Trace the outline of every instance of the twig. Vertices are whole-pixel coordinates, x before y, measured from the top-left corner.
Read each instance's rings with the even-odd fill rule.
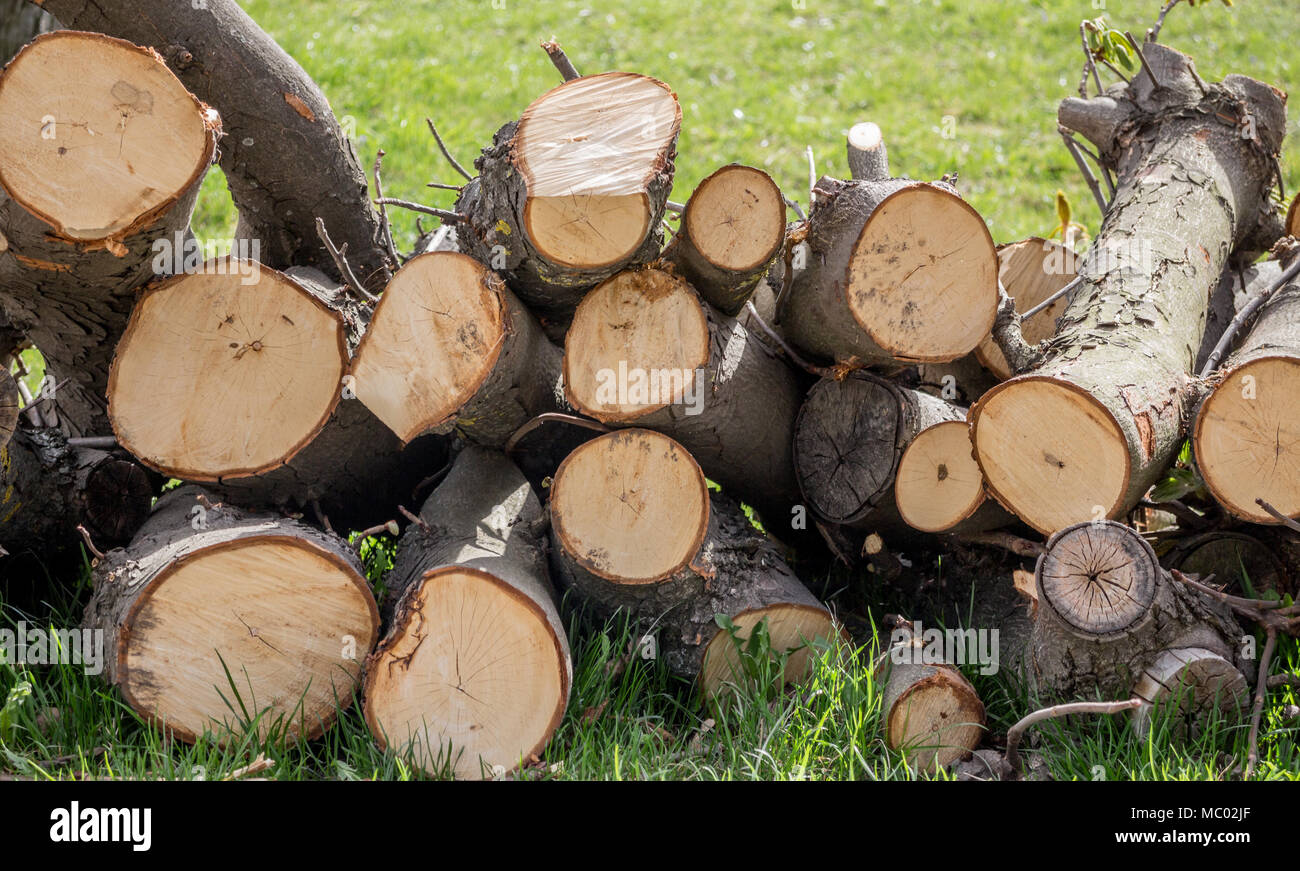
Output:
[[[1194,580],[1178,570],[1171,570],[1169,575],[1179,582],[1232,608],[1240,613],[1245,614],[1258,622],[1265,619],[1263,612],[1280,608],[1283,603],[1279,601],[1249,599],[1232,595],[1220,590],[1208,586],[1205,582],[1214,579],[1212,574],[1202,581]]]
[[[426,183],[426,187],[444,190],[454,191],[458,192],[463,191],[464,186],[453,185],[435,182]]]
[[[685,209],[685,205],[674,201],[668,200],[665,206],[666,210],[679,215],[684,213]]]
[[[222,780],[225,781],[232,781],[244,777],[248,775],[260,773],[274,767],[275,761],[264,756],[259,756],[256,760],[248,765],[234,770],[227,774]]]
[[[1157,89],[1163,87],[1153,70],[1146,59],[1142,48],[1129,31],[1125,31],[1124,35],[1137,54],[1143,69],[1152,81],[1153,85]]]
[[[430,118],[426,118],[426,122],[442,153],[445,158],[454,169],[468,181],[473,178],[468,172],[450,153],[437,130],[433,122]]]
[[[1258,760],[1258,739],[1264,704],[1267,693],[1268,669],[1274,652],[1276,648],[1277,634],[1275,629],[1271,628],[1266,631],[1265,645],[1260,658],[1256,688],[1254,696],[1248,743],[1247,765],[1245,775],[1246,780],[1252,779]]]
[[[1101,61],[1103,65],[1107,67],[1109,70],[1126,83],[1130,83],[1130,79],[1116,67],[1108,61],[1103,58]]]
[[[1078,287],[1083,281],[1083,276],[1077,276],[1076,278],[1041,302],[1020,315],[1021,323],[1049,307],[1060,298],[1070,293]]]
[[[550,59],[565,81],[569,81],[579,78],[580,74],[570,60],[558,42],[553,39],[541,43],[541,47],[545,50]]]
[[[453,211],[431,207],[405,200],[394,198],[379,198],[374,201],[378,204],[393,205],[402,208],[438,217],[446,221],[461,222],[465,217]]]
[[[44,426],[44,422],[40,415],[40,411],[35,404],[34,398],[29,388],[24,381],[20,379],[15,379],[19,395],[22,399],[24,404],[23,412],[27,417],[30,424],[36,427]]]
[[[1278,290],[1300,275],[1300,256],[1297,256],[1292,264],[1267,288],[1259,293],[1244,305],[1231,321],[1211,353],[1200,373],[1200,378],[1206,378],[1214,371],[1224,354],[1241,328],[1268,300]]]
[[[1087,100],[1087,80],[1089,72],[1091,72],[1099,94],[1104,92],[1092,53],[1088,46],[1086,33],[1087,22],[1080,24],[1080,34],[1082,47],[1086,58],[1086,63],[1079,91],[1081,97]]]
[[[999,303],[991,336],[1016,374],[1033,368],[1038,358],[1038,351],[1025,341],[1021,328],[1022,319],[1015,310],[1014,299],[1009,296],[999,280]]]
[[[384,239],[387,250],[394,264],[401,263],[397,252],[391,230],[391,226],[385,205],[380,202],[379,213],[384,234]],[[382,159],[386,155],[381,147],[377,152],[373,168],[373,173],[376,195],[380,201],[384,199],[381,176]]]
[[[421,480],[412,490],[411,499],[414,501],[420,501],[420,493],[427,487],[435,484],[443,478],[450,470],[454,464],[454,458],[437,471]]]
[[[504,446],[504,452],[508,454],[512,453],[524,436],[546,424],[554,422],[565,423],[585,428],[602,433],[610,432],[611,428],[600,422],[568,414],[556,412],[549,412],[535,416],[520,426],[508,439]]]
[[[767,325],[754,306],[752,301],[747,301],[745,306],[754,322],[775,342],[782,348],[793,363],[802,369],[818,377],[836,377],[836,369],[816,365],[806,360],[790,347],[780,335]]]
[[[986,532],[956,535],[958,542],[997,547],[1022,557],[1034,558],[1046,552],[1046,548],[1043,544],[1026,539],[1004,532]]]
[[[1300,533],[1300,522],[1283,514],[1269,503],[1262,499],[1256,499],[1256,503],[1275,519],[1287,528]]]
[[[87,548],[94,557],[99,560],[104,559],[105,555],[95,546],[89,532],[84,525],[79,524],[76,528],[80,534]]]
[[[328,234],[323,219],[317,216],[316,221],[317,233],[329,253],[346,284],[364,300],[373,303],[379,298],[368,292],[361,283],[346,260],[346,242],[342,249],[335,246]]]
[[[1005,759],[1015,775],[1019,776],[1021,769],[1021,763],[1018,749],[1024,734],[1029,727],[1044,720],[1076,714],[1090,713],[1110,715],[1139,707],[1144,703],[1142,699],[1135,697],[1123,701],[1101,702],[1079,702],[1063,704],[1037,710],[1024,717],[1008,730]]]
[[[1069,130],[1063,126],[1059,126],[1058,129],[1079,170],[1092,193],[1103,215],[1107,212],[1109,204],[1102,193],[1098,180],[1085,160],[1080,149],[1080,145]]]
[[[799,203],[792,199],[783,195],[784,200],[786,205],[792,209],[801,220],[806,220],[807,217]]]
[[[73,437],[66,440],[69,447],[78,447],[102,449],[110,449],[115,448],[119,445],[115,436],[90,436],[86,437]]]
[[[1147,41],[1151,42],[1155,42],[1164,24],[1166,16],[1181,0],[1169,0],[1161,10],[1153,27],[1147,31]]]
[[[334,532],[328,518],[324,513],[319,503],[318,499],[313,498],[311,501],[311,506],[319,524],[328,532],[332,533]]]
[[[816,190],[817,176],[814,152],[812,146],[808,145],[806,148],[806,155],[808,164],[809,174],[810,208],[816,200]]]
[[[354,550],[359,553],[365,540],[371,536],[386,532],[396,537],[400,532],[395,520],[390,520],[383,524],[380,524],[358,532],[353,546]]]
[[[398,510],[409,522],[414,524],[427,531],[430,528],[427,522],[421,517],[412,513],[403,506],[399,505]]]
[[[1138,506],[1152,510],[1167,512],[1186,524],[1189,529],[1198,531],[1206,529],[1209,525],[1209,520],[1177,500],[1170,500],[1159,503],[1144,499],[1139,501]]]

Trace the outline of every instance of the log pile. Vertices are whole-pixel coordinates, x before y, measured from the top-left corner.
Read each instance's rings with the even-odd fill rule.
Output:
[[[432,776],[493,777],[539,762],[565,714],[574,679],[569,633],[623,613],[644,651],[712,700],[751,690],[755,638],[781,663],[780,688],[806,680],[819,653],[850,635],[817,593],[828,561],[859,562],[882,585],[905,575],[897,550],[957,555],[992,546],[1038,561],[1016,586],[1033,604],[1019,650],[1036,699],[1116,699],[1144,730],[1170,702],[1193,733],[1211,710],[1236,715],[1269,666],[1242,658],[1243,624],[1294,633],[1294,610],[1263,611],[1208,577],[1248,558],[1263,589],[1295,593],[1300,549],[1300,259],[1269,199],[1285,122],[1285,95],[1243,75],[1206,85],[1188,57],[1152,39],[1138,48],[1143,71],[1102,94],[1064,100],[1058,121],[1091,141],[1113,194],[1089,252],[1035,237],[999,245],[950,177],[928,183],[894,175],[880,127],[866,121],[847,132],[848,179],[816,178],[806,216],[763,169],[732,163],[715,169],[679,204],[670,201],[683,109],[664,81],[623,70],[580,76],[555,43],[544,46],[566,79],[502,126],[467,172],[454,206],[407,257],[396,251],[385,206],[413,204],[370,195],[355,155],[319,89],[231,0],[209,0],[201,24],[182,25],[160,0],[95,5],[46,0],[65,28],[30,41],[0,76],[0,352],[12,370],[32,347],[46,360],[45,387],[7,376],[0,388],[0,548],[95,558],[85,625],[107,638],[109,680],[133,709],[185,742],[240,731],[316,738],[355,699],[375,740]],[[885,742],[925,772],[966,759],[986,736],[984,709],[963,658],[937,657],[902,619],[878,669]],[[224,169],[251,252],[188,265],[155,254],[190,244],[195,193],[214,160]],[[347,535],[398,534],[395,566],[369,581]],[[1197,481],[1183,501],[1158,497],[1152,486],[1171,473]],[[561,616],[560,592],[580,613]]]

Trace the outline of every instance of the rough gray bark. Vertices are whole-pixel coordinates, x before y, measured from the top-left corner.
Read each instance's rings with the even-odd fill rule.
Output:
[[[1160,567],[1150,546],[1134,531],[1111,520],[1078,524],[1054,534],[1036,568],[1038,608],[1029,644],[1029,676],[1038,693],[1050,697],[1123,699],[1128,697],[1144,671],[1165,650],[1188,648],[1206,649],[1249,673],[1250,662],[1241,658],[1243,632],[1229,608],[1176,581]]]
[[[58,28],[59,24],[50,14],[24,0],[0,0],[0,65],[7,63],[25,44],[38,35]]]
[[[83,615],[83,627],[104,631],[103,679],[120,688],[126,701],[143,717],[159,724],[167,717],[171,734],[192,744],[199,735],[176,725],[166,709],[156,710],[137,699],[136,693],[149,690],[152,676],[127,667],[127,649],[133,632],[144,628],[134,622],[140,602],[154,596],[176,566],[197,556],[247,542],[281,539],[297,543],[331,561],[350,574],[369,610],[362,618],[372,626],[370,644],[378,630],[378,616],[361,564],[352,548],[338,536],[294,520],[259,512],[247,512],[205,496],[202,489],[188,485],[162,495],[128,546],[112,549],[96,564],[92,578],[93,593]],[[257,703],[264,703],[268,695],[291,711],[311,678],[334,683],[338,705],[348,707],[357,675],[340,682],[341,671],[336,668],[328,675],[298,673],[289,677],[289,691],[281,695],[282,687],[252,687],[264,693]],[[338,709],[332,702],[318,711],[294,711],[293,718],[304,717],[303,732],[308,739],[318,737],[331,724]],[[230,712],[224,709],[209,712],[217,722],[227,718]],[[231,674],[240,674],[239,662],[225,663]],[[360,639],[359,659],[368,652],[368,642]],[[280,655],[296,656],[300,651],[287,651]]]
[[[1066,459],[1030,446],[1023,457],[990,457],[982,437],[981,414],[1001,396],[1011,397],[1025,382],[1048,381],[1092,399],[1117,425],[1128,453],[1126,481],[1117,495],[1105,494],[1105,516],[1117,517],[1130,510],[1165,469],[1180,446],[1189,412],[1190,374],[1205,332],[1208,305],[1228,259],[1272,214],[1269,193],[1274,177],[1274,159],[1286,128],[1284,99],[1275,89],[1243,76],[1232,76],[1202,92],[1190,58],[1162,45],[1146,44],[1143,49],[1161,84],[1156,88],[1145,71],[1104,98],[1064,100],[1059,110],[1060,123],[1087,136],[1119,171],[1118,190],[1092,250],[1110,255],[1085,258],[1079,286],[1038,366],[991,390],[971,411],[977,452],[994,495],[1031,525],[1047,533],[1064,524],[1008,493],[1008,482],[993,466],[1037,469],[1047,490]],[[1084,498],[1071,520],[1087,520],[1097,499]],[[1044,430],[1044,420],[1024,419],[1023,427]]]
[[[336,246],[346,245],[348,261],[366,287],[377,292],[387,282],[391,266],[384,250],[382,225],[368,197],[366,178],[350,143],[320,90],[303,69],[232,0],[207,0],[181,8],[167,0],[126,0],[109,4],[83,0],[43,0],[42,6],[67,27],[105,33],[156,49],[190,91],[221,113],[224,131],[219,159],[240,217],[237,237],[260,240],[260,260],[273,267],[313,266],[338,279],[336,266],[317,235],[315,220],[322,218]]]
[[[68,446],[67,437],[56,428],[36,428],[21,423],[8,444],[0,448],[0,487],[0,547],[12,554],[30,552],[45,559],[73,557],[82,541],[76,527],[84,526],[93,543],[101,549],[128,542],[147,517],[155,490],[144,468],[123,451]]]

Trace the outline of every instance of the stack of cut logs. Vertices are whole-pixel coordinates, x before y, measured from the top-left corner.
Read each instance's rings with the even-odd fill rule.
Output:
[[[45,0],[64,28],[31,41],[0,76],[0,326],[11,371],[30,346],[44,355],[45,385],[35,393],[10,377],[0,397],[4,485],[0,541],[12,559],[29,550],[51,563],[84,547],[96,558],[85,625],[105,631],[107,676],[135,710],[187,742],[230,727],[317,737],[358,692],[373,736],[433,773],[489,777],[538,760],[566,710],[574,672],[556,592],[568,590],[599,619],[625,612],[642,633],[640,649],[713,696],[747,678],[742,643],[762,623],[791,683],[805,677],[819,649],[848,633],[806,585],[819,559],[1002,541],[1038,554],[1031,635],[1021,641],[1028,675],[1042,697],[1144,697],[1144,709],[1191,686],[1196,710],[1239,705],[1253,668],[1239,653],[1243,629],[1220,600],[1173,574],[1286,551],[1300,507],[1300,285],[1286,244],[1276,260],[1250,265],[1285,233],[1270,197],[1285,119],[1283,95],[1242,75],[1204,85],[1184,55],[1149,41],[1143,73],[1100,98],[1065,100],[1059,121],[1090,140],[1118,174],[1104,222],[1087,256],[1036,237],[996,247],[984,221],[952,183],[894,176],[877,126],[859,123],[848,134],[849,179],[817,179],[806,216],[760,168],[721,166],[680,205],[670,201],[682,109],[663,81],[622,71],[580,76],[554,43],[545,45],[566,80],[507,123],[466,172],[453,210],[404,257],[393,244],[386,200],[376,160],[374,195],[322,93],[231,0],[210,0],[182,22],[158,0],[103,4]],[[927,660],[906,622],[882,648],[883,731],[922,770],[966,756],[984,737],[984,706],[953,662]],[[1145,499],[1190,436],[1196,467],[1225,521],[1173,504],[1186,525],[1156,552],[1130,523],[1156,516]],[[196,191],[217,160],[241,217],[231,256],[187,264]],[[377,602],[357,554],[365,536],[399,532],[395,561]],[[1233,318],[1238,300],[1270,294],[1253,319]],[[1249,115],[1253,139],[1232,123]]]

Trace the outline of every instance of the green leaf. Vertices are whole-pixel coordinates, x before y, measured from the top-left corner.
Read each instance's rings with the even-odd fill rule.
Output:
[[[1174,468],[1166,478],[1155,485],[1150,494],[1151,501],[1158,503],[1177,500],[1199,489],[1202,483],[1196,473],[1189,469]]]

